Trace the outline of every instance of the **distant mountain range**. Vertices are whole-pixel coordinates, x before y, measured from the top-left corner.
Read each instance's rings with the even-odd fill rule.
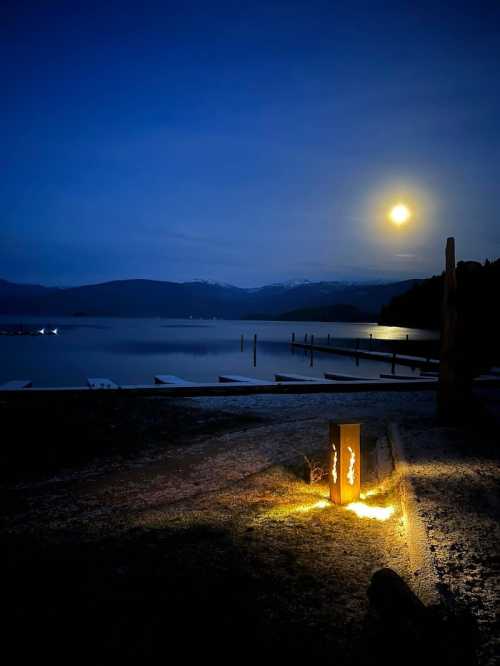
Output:
[[[381,308],[395,297],[407,291],[420,281],[414,280],[385,284],[358,284],[338,282],[309,282],[277,284],[256,288],[242,288],[199,280],[181,283],[138,279],[132,279],[77,287],[61,288],[15,283],[0,279],[0,315],[39,315],[145,317],[250,319],[254,318],[287,319],[297,310],[345,306],[341,313],[355,321],[361,318],[377,319]]]

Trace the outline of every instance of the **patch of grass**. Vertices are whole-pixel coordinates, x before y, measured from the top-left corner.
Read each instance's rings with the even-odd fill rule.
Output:
[[[321,581],[305,573],[295,557],[284,548],[277,553],[273,567],[265,553],[235,540],[229,532],[208,524],[179,529],[133,530],[124,537],[93,542],[67,539],[61,542],[18,540],[1,544],[7,556],[2,585],[4,603],[9,610],[5,649],[14,648],[19,660],[33,652],[40,658],[50,656],[51,663],[61,663],[77,656],[91,663],[117,663],[136,659],[138,664],[153,658],[167,662],[180,654],[183,661],[198,657],[220,661],[233,660],[237,653],[256,660],[272,656],[289,659],[325,656],[338,637],[335,627],[325,625],[323,635],[318,629],[314,606],[309,607],[310,599],[317,599],[321,591]]]
[[[25,479],[56,472],[63,468],[80,465],[105,456],[132,457],[142,452],[177,444],[188,444],[197,438],[236,429],[259,422],[258,418],[251,414],[237,415],[221,411],[203,410],[194,406],[190,402],[158,397],[134,397],[96,394],[84,397],[72,396],[44,399],[41,395],[31,402],[5,401],[0,403],[0,421],[2,425],[2,446],[0,452],[0,477],[7,480]]]

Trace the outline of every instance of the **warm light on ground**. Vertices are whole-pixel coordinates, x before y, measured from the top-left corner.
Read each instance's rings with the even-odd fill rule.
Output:
[[[307,512],[314,509],[321,509],[326,508],[330,504],[328,501],[324,500],[319,500],[319,501],[311,505],[305,505],[301,506],[294,510],[297,512]]]
[[[393,207],[388,215],[390,219],[396,226],[400,226],[405,224],[409,219],[411,217],[411,213],[409,209],[404,203],[399,203]]]
[[[390,487],[390,485],[387,481],[382,483],[375,487],[370,488],[360,493],[360,497],[362,501],[370,497],[386,494]]]
[[[386,506],[373,506],[360,501],[347,504],[345,508],[353,512],[360,518],[367,518],[382,521],[386,521],[394,514],[395,510],[392,505]],[[309,513],[307,512],[336,506],[327,500],[320,500],[310,504],[303,504],[277,507],[267,515],[276,518],[276,517],[300,513]]]
[[[347,509],[354,512],[358,517],[365,518],[376,519],[374,520],[384,521],[390,518],[394,513],[394,506],[381,507],[368,505],[363,502],[353,502],[346,506]]]

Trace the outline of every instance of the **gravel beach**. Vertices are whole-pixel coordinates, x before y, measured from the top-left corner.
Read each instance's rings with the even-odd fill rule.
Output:
[[[377,465],[377,442],[384,440],[388,423],[398,420],[411,459],[412,479],[425,523],[440,595],[450,609],[465,609],[479,628],[478,660],[481,666],[495,665],[499,626],[495,616],[498,598],[498,451],[493,435],[497,422],[483,423],[481,446],[472,445],[470,425],[457,429],[444,428],[435,421],[435,398],[431,393],[195,398],[175,402],[159,398],[109,403],[104,397],[92,406],[93,421],[86,407],[66,405],[62,425],[60,407],[47,407],[36,432],[52,427],[54,456],[22,479],[18,473],[19,454],[4,452],[7,473],[2,485],[4,520],[2,541],[9,560],[4,579],[7,598],[31,627],[40,595],[50,597],[50,615],[60,621],[65,608],[71,608],[92,638],[94,649],[137,654],[155,653],[160,637],[157,625],[167,621],[182,634],[181,620],[188,611],[182,596],[185,577],[198,581],[199,590],[188,589],[199,607],[206,609],[206,594],[216,586],[220,597],[214,607],[220,620],[245,640],[250,615],[260,634],[256,648],[293,654],[342,655],[335,663],[375,665],[384,653],[385,663],[399,663],[402,638],[390,655],[376,650],[385,629],[375,620],[367,594],[373,572],[390,567],[411,589],[416,572],[412,571],[397,485],[384,483]],[[329,421],[362,423],[363,491],[379,488],[371,503],[394,507],[394,515],[385,522],[367,519],[327,502],[327,484],[305,484],[303,455],[322,457],[327,446]],[[99,588],[107,601],[94,612],[99,619],[111,603],[117,616],[110,634],[104,638],[86,614]],[[90,420],[91,425],[76,442],[81,449],[59,462],[56,453],[68,438],[68,427],[76,432]],[[138,598],[150,608],[146,618],[138,619],[130,604]],[[23,441],[31,431],[28,425],[16,435],[28,459],[33,442]],[[14,422],[17,410],[2,404],[4,423]],[[86,580],[68,600],[66,589],[76,578]],[[235,600],[232,590],[234,576],[245,589]],[[177,610],[161,601],[164,593],[176,599]],[[135,621],[135,630],[125,640],[123,626]],[[496,395],[482,396],[496,414]],[[44,587],[49,572],[56,593]],[[230,598],[236,613],[230,613],[223,600]],[[201,633],[207,638],[213,617]],[[127,447],[119,446],[127,432]],[[121,607],[118,599],[130,600]],[[85,442],[93,441],[86,453]]]

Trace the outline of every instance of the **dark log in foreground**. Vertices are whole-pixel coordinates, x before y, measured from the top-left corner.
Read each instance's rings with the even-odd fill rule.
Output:
[[[394,571],[388,568],[383,568],[373,574],[367,593],[371,604],[381,615],[392,621],[399,617],[404,617],[412,621],[423,623],[427,622],[427,610],[425,606],[413,592],[404,580]]]
[[[395,664],[435,666],[473,666],[477,664],[478,631],[476,622],[470,614],[454,606],[453,601],[449,599],[436,606],[426,607],[401,577],[394,571],[385,567],[374,574],[367,592],[369,598],[372,626],[367,630],[375,633],[377,645],[373,646],[373,653],[362,663],[369,664]]]

